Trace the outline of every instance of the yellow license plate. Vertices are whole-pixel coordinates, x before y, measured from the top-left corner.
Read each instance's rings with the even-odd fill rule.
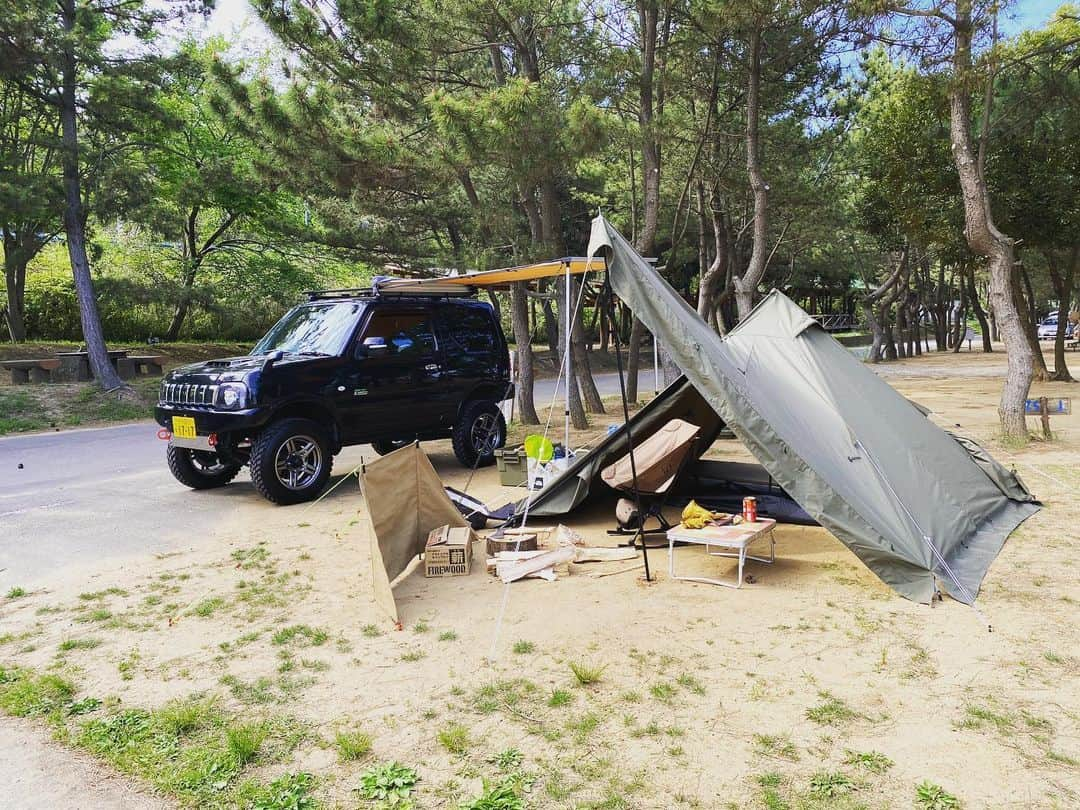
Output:
[[[185,439],[194,439],[197,437],[196,432],[195,418],[189,417],[174,416],[172,419],[172,432],[175,437]]]

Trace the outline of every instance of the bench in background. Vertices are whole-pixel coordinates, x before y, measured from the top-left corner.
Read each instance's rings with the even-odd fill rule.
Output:
[[[128,356],[126,359],[131,362],[132,371],[135,376],[162,376],[163,372],[164,356]]]
[[[61,360],[55,359],[48,359],[17,360],[0,362],[0,366],[11,371],[12,384],[41,383],[47,383],[53,381],[53,373],[61,367]]]

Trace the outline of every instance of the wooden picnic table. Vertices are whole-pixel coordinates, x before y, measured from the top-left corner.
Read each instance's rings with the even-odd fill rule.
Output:
[[[60,369],[54,374],[58,380],[72,382],[87,381],[92,379],[92,372],[89,361],[89,354],[86,350],[85,351],[59,352],[55,355],[61,360]],[[133,364],[128,360],[128,350],[110,350],[107,357],[122,379],[128,379],[134,376]]]

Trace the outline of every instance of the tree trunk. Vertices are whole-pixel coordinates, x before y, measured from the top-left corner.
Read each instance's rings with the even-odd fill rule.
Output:
[[[26,339],[25,311],[25,279],[27,262],[22,258],[21,251],[14,246],[9,250],[8,241],[5,237],[4,253],[5,273],[7,296],[7,318],[12,340],[19,343]]]
[[[761,65],[761,32],[755,27],[751,33],[749,43],[749,59],[746,104],[745,146],[747,153],[747,169],[753,197],[754,212],[751,255],[745,273],[734,278],[736,304],[740,320],[745,319],[753,308],[756,291],[764,276],[767,259],[767,218],[768,186],[765,181],[760,167],[760,137],[759,132]]]
[[[583,404],[577,378],[575,358],[572,348],[572,334],[573,288],[568,293],[563,277],[555,280],[560,289],[559,324],[559,336],[558,349],[560,357],[560,366],[563,370],[563,379],[571,422],[575,428],[583,429],[589,426]],[[567,345],[571,346],[571,352],[566,352]]]
[[[981,336],[984,353],[992,353],[991,329],[985,312],[980,301],[975,280],[975,271],[972,265],[968,270],[966,277],[968,292],[968,297],[980,326]]]
[[[61,14],[63,26],[68,36],[64,41],[62,55],[61,123],[62,133],[62,163],[64,198],[65,202],[63,216],[69,255],[79,307],[83,334],[87,349],[91,368],[98,385],[108,391],[125,387],[109,360],[95,295],[86,248],[85,216],[81,191],[81,176],[77,121],[77,69],[72,38],[76,13],[75,0],[61,0]]]
[[[1077,265],[1080,261],[1080,244],[1074,244],[1071,249],[1067,266],[1063,275],[1057,264],[1056,258],[1050,250],[1044,252],[1046,257],[1054,289],[1059,301],[1058,310],[1058,322],[1054,349],[1055,369],[1051,379],[1068,383],[1073,381],[1066,364],[1065,349],[1066,332]],[[1080,339],[1080,336],[1074,334],[1074,339]]]
[[[585,409],[588,413],[601,414],[605,413],[603,403],[592,375],[591,366],[586,349],[582,307],[575,307],[571,347],[576,372]],[[581,280],[575,277],[571,282],[571,299],[576,303],[583,294]]]
[[[1014,241],[996,227],[992,216],[989,191],[977,160],[971,132],[972,18],[972,0],[957,0],[954,51],[954,78],[949,92],[952,151],[960,182],[964,212],[966,241],[973,252],[987,259],[990,279],[990,302],[1007,351],[1007,372],[999,403],[999,418],[1004,436],[1015,442],[1027,442],[1028,434],[1023,407],[1031,385],[1034,366],[1034,355],[1024,335],[1012,290],[1014,272]]]
[[[1033,381],[1046,381],[1049,377],[1049,371],[1046,366],[1037,334],[1037,321],[1033,290],[1025,268],[1018,274],[1014,273],[1013,279],[1014,283],[1013,290],[1024,336],[1030,347],[1033,357]]]
[[[529,323],[527,291],[524,282],[517,282],[511,285],[510,298],[511,322],[515,341],[517,381],[515,394],[517,401],[517,411],[522,424],[534,425],[540,422],[535,408],[534,397],[534,372],[532,346],[532,336]]]
[[[645,332],[644,326],[636,316],[632,316],[630,333],[627,343],[627,349],[628,355],[627,366],[626,394],[628,402],[637,402],[639,397],[638,382],[640,367],[640,351]]]

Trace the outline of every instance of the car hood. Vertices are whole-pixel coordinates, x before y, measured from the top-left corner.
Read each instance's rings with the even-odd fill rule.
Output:
[[[306,356],[283,354],[276,352],[270,354],[248,355],[204,361],[175,368],[164,378],[166,383],[184,382],[199,383],[245,382],[253,375],[259,374],[267,369],[271,364],[280,366],[314,362],[325,358],[314,356]]]

